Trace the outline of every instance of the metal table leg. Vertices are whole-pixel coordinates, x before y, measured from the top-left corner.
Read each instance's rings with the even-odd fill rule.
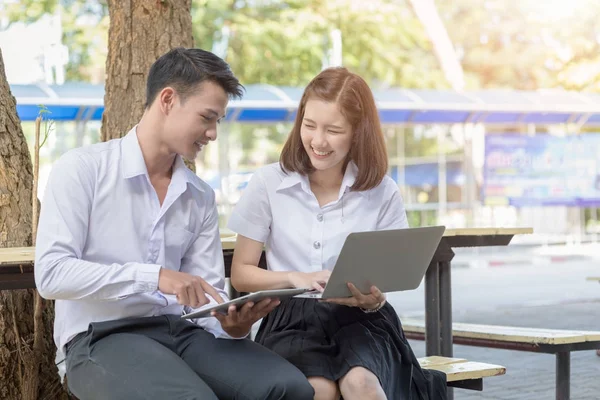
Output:
[[[440,319],[440,309],[439,305],[440,300],[439,291],[439,269],[437,261],[432,261],[425,275],[425,298],[426,346],[426,356],[441,355]]]
[[[452,320],[451,281],[451,269],[450,261],[454,258],[454,253],[446,240],[442,239],[425,275],[425,316],[426,330],[425,335],[427,356],[440,355],[448,357],[453,357]],[[447,395],[449,400],[453,400],[453,388],[447,387]]]
[[[441,346],[441,355],[447,357],[453,357],[452,322],[452,306],[451,283],[451,267],[450,262],[439,262],[439,281],[440,303],[440,324]]]
[[[453,357],[452,315],[451,282],[451,267],[450,262],[439,262],[439,281],[440,303],[440,327],[441,349],[441,355],[447,357]],[[453,389],[454,388],[448,387],[447,392],[448,400],[454,400]]]
[[[556,400],[570,400],[570,352],[560,352],[556,354]]]

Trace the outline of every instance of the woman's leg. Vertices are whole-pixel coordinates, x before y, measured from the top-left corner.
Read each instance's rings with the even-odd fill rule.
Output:
[[[363,399],[382,400],[386,400],[387,398],[380,384],[379,380],[372,372],[365,368],[361,367],[353,367],[346,375],[340,379],[340,390],[344,400]]]
[[[339,400],[340,396],[340,392],[337,383],[322,377],[309,377],[308,379],[309,383],[313,386],[315,393],[314,400]]]

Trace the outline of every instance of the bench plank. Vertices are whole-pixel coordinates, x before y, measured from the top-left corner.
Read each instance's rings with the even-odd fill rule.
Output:
[[[504,375],[506,371],[505,367],[489,364],[474,362],[465,362],[461,363],[434,366],[429,368],[445,373],[447,378],[447,382],[461,381],[475,379],[479,379],[488,377]]]
[[[418,358],[419,363],[422,368],[427,368],[430,366],[451,364],[454,363],[467,362],[466,359],[459,358],[455,358],[439,356],[430,356],[428,357]]]
[[[15,247],[13,248],[0,248],[0,265],[3,264],[26,263],[30,263],[35,259],[34,252],[34,247]]]
[[[451,358],[434,356],[417,359],[423,368],[435,370],[445,373],[447,378],[447,382],[465,381],[470,380],[480,379],[488,377],[504,375],[506,371],[505,367],[497,365],[470,361],[458,358]]]
[[[460,323],[453,323],[453,336],[473,339],[492,340],[502,342],[510,342],[530,344],[541,344],[556,345],[577,343],[594,342],[600,341],[600,332],[576,331],[503,326]],[[409,319],[401,319],[403,328],[407,332],[425,333],[425,324],[423,320]]]
[[[587,277],[586,280],[591,281],[596,281],[600,282],[600,277]]]

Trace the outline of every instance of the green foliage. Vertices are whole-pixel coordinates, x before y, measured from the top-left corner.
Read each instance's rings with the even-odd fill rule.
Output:
[[[215,44],[226,43],[224,56],[245,84],[260,83],[289,86],[304,86],[321,68],[331,30],[338,29],[342,32],[343,64],[366,78],[373,87],[397,86],[442,88],[446,85],[421,24],[411,11],[406,0],[372,0],[366,1],[330,0],[192,0],[193,33],[196,45],[206,49],[220,49]],[[531,90],[543,87],[560,87],[577,90],[600,90],[600,42],[596,27],[600,4],[597,0],[550,0],[543,2],[536,0],[437,0],[437,6],[465,70],[468,89],[498,87]],[[102,81],[107,47],[108,12],[106,0],[21,0],[0,6],[0,12],[11,22],[33,22],[46,13],[61,13],[64,29],[63,41],[70,53],[66,80]]]
[[[21,0],[19,1],[9,3],[3,6],[5,9],[5,13],[9,20],[9,22],[15,22],[17,21],[25,23],[31,23],[36,21],[45,14],[50,14],[54,13],[59,4],[59,0]]]
[[[440,14],[461,58],[461,62],[465,71],[469,88],[507,88],[527,90],[554,87],[577,90],[600,89],[600,48],[597,30],[597,17],[600,13],[600,2],[593,0],[551,0],[547,1],[529,0],[455,0],[437,2]]]
[[[419,210],[406,211],[408,224],[410,227],[431,226],[437,224],[437,212],[434,210],[419,211]]]
[[[328,40],[331,31],[338,28],[341,32],[343,64],[361,75],[375,86],[436,87],[443,80],[419,23],[402,2],[386,0],[372,0],[368,2],[351,2],[343,0],[252,1],[195,0],[193,4],[194,34],[196,45],[211,50],[215,41],[221,41],[224,32],[229,34],[226,58],[245,84],[262,83],[289,86],[303,86],[320,71],[325,54],[329,47]]]
[[[66,67],[66,81],[93,81],[98,82],[103,80],[103,73],[107,50],[108,14],[108,8],[105,0],[22,0],[0,6],[0,17],[3,13],[10,23],[20,22],[25,23],[31,23],[36,21],[46,14],[60,14],[63,27],[63,43],[69,50],[69,61]]]
[[[51,112],[47,107],[43,105],[38,105],[39,109],[38,114],[39,117],[42,117],[42,121],[44,121],[44,133],[43,138],[40,144],[39,143],[39,148],[42,148],[46,142],[47,139],[51,130],[52,130],[54,126],[54,121],[49,119],[48,120],[48,115],[52,113]]]
[[[405,0],[192,0],[193,33],[196,46],[217,52],[227,60],[243,83],[302,87],[321,70],[331,32],[339,28],[342,38],[343,64],[362,76],[375,88],[391,87],[444,88],[446,84],[423,28]],[[464,69],[468,89],[503,88],[530,90],[553,87],[580,90],[600,90],[600,36],[596,27],[600,4],[597,0],[550,0],[543,2],[536,0],[437,0],[437,7]],[[61,13],[64,28],[63,43],[70,49],[66,80],[102,81],[107,50],[108,12],[106,0],[23,0],[0,5],[0,14],[12,22],[33,22],[46,13]],[[274,162],[289,130],[289,125],[284,124],[265,127],[234,125],[229,127],[234,142],[242,152],[244,165],[252,165],[258,158]],[[407,156],[422,156],[438,154],[436,137],[415,131],[406,135],[402,146]],[[395,136],[391,134],[389,143],[396,147]],[[442,149],[448,154],[457,153],[457,149]]]
[[[443,79],[420,24],[402,1],[384,0],[372,0],[364,2],[351,2],[347,0],[292,0],[284,1],[262,0],[247,1],[231,0],[193,0],[192,14],[195,45],[208,50],[218,49],[215,43],[226,43],[226,55],[222,53],[244,84],[263,83],[288,86],[303,86],[321,70],[325,53],[330,46],[328,40],[331,30],[338,29],[342,32],[343,64],[363,76],[374,86],[439,87]],[[105,0],[24,0],[6,6],[4,11],[11,22],[33,22],[46,13],[60,13],[63,23],[63,42],[69,49],[69,62],[67,66],[67,80],[100,81],[106,55],[108,23],[108,10]]]

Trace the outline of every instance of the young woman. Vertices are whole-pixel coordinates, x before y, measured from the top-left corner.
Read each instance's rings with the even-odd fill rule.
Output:
[[[347,236],[350,232],[406,228],[408,224],[402,200],[395,182],[387,176],[387,152],[373,95],[363,79],[343,68],[332,68],[323,71],[311,81],[303,94],[293,128],[281,154],[280,162],[257,170],[230,217],[229,228],[238,233],[232,268],[232,284],[239,291],[251,292],[260,290],[296,287],[314,287],[322,291]],[[374,286],[369,294],[363,294],[349,284],[354,297],[321,301],[310,299],[293,299],[285,301],[262,321],[256,340],[281,355],[302,370],[315,389],[315,399],[405,399],[446,399],[446,377],[434,371],[422,370],[404,335],[398,316],[383,294]],[[264,244],[269,270],[257,267]]]

